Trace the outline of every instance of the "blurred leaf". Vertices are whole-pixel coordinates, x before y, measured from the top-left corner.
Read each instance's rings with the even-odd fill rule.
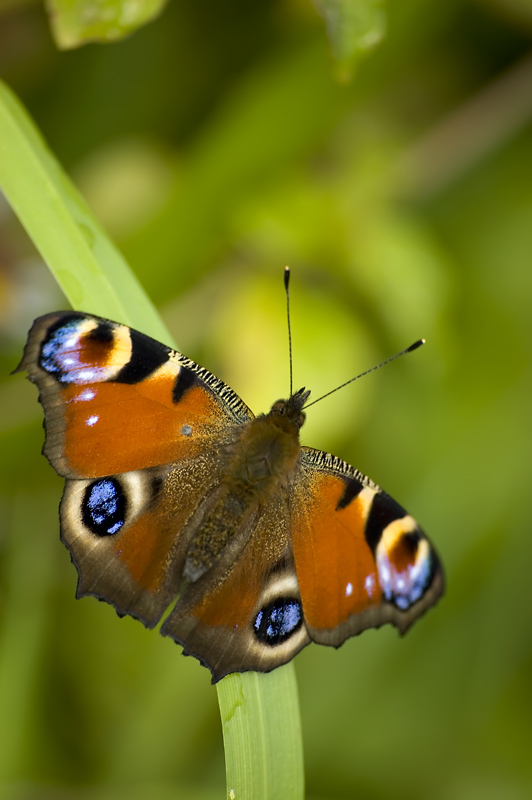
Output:
[[[506,18],[510,20],[517,26],[522,25],[530,31],[532,28],[532,4],[531,0],[477,0],[477,2],[485,5],[498,15],[504,20]]]
[[[288,53],[284,51],[256,65],[225,99],[176,165],[174,186],[163,209],[152,221],[121,244],[132,265],[150,263],[150,269],[146,274],[145,281],[150,293],[156,300],[167,296],[168,288],[178,271],[182,286],[196,278],[206,268],[224,240],[231,210],[251,192],[267,184],[276,176],[285,175],[287,166],[308,156],[330,130],[349,104],[349,93],[330,78],[322,46],[312,41]]]
[[[123,38],[158,15],[166,4],[167,0],[47,0],[52,30],[58,47],[65,49],[77,47],[92,41],[109,42]]]
[[[320,15],[324,18],[334,58],[339,62],[347,75],[357,58],[380,43],[384,36],[386,27],[386,18],[383,6],[383,0],[312,0]]]
[[[0,747],[2,754],[0,761],[0,783],[18,778],[27,766],[28,743],[35,720],[37,694],[50,610],[50,595],[54,572],[53,566],[57,543],[52,535],[54,524],[56,501],[52,494],[42,490],[16,495],[12,500],[10,519],[3,519],[7,529],[3,532],[13,544],[2,566],[6,594],[2,610],[2,635],[0,639],[0,705],[2,709],[2,724],[0,730]]]

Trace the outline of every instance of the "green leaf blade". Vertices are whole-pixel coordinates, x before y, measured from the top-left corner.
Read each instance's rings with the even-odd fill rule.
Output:
[[[229,675],[217,684],[226,756],[227,796],[246,800],[301,800],[304,796],[303,755],[297,686],[293,662],[266,674],[251,672]]]
[[[171,338],[154,307],[118,250],[108,237],[74,186],[63,172],[24,109],[6,85],[0,82],[0,187],[73,307],[116,320],[143,330],[156,338],[168,343]]]

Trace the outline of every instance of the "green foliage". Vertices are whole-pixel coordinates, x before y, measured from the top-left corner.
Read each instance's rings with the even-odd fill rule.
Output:
[[[166,5],[166,0],[48,0],[51,25],[58,47],[66,49],[79,46],[91,41],[109,42],[123,38],[158,15]]]
[[[383,0],[313,0],[316,7],[325,20],[333,54],[348,75],[351,67],[357,58],[380,43],[385,33],[386,20],[383,5]]]
[[[530,21],[518,2],[389,3],[388,37],[358,65],[350,86],[336,83],[322,21],[304,0],[273,0],[263,3],[179,0],[125,42],[58,54],[36,9],[11,6],[0,26],[0,73],[28,107],[38,126],[155,303],[180,347],[231,384],[258,413],[288,391],[282,270],[291,264],[295,383],[311,388],[314,397],[423,335],[427,346],[310,409],[304,443],[334,451],[374,478],[417,517],[440,551],[447,572],[448,594],[401,640],[388,628],[349,641],[338,651],[311,645],[297,657],[308,798],[333,800],[527,798],[532,791],[529,744],[532,731],[529,496],[531,363],[532,141],[530,126]],[[0,217],[0,293],[3,379],[0,392],[1,697],[1,747],[5,797],[219,797],[225,779],[220,719],[208,673],[169,642],[90,599],[74,602],[75,573],[57,539],[57,506],[62,486],[39,454],[42,441],[41,414],[32,388],[18,376],[10,378],[33,317],[64,305],[38,256],[5,206]]]

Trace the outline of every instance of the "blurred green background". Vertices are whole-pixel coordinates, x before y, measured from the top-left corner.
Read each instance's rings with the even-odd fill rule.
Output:
[[[448,578],[447,596],[402,639],[389,627],[348,641],[339,651],[311,645],[297,659],[309,799],[519,800],[532,796],[532,634],[530,505],[532,253],[532,6],[529,0],[409,0],[388,4],[386,38],[354,68],[351,82],[340,81],[321,19],[307,0],[173,1],[156,20],[124,41],[61,52],[54,45],[43,8],[35,2],[0,2],[0,75],[18,95],[157,305],[181,349],[229,383],[256,412],[266,411],[288,388],[287,340],[282,275],[284,264],[291,265],[295,384],[310,387],[315,397],[424,335],[427,347],[313,407],[302,435],[305,443],[334,452],[377,481],[416,516],[440,551]],[[42,415],[35,391],[21,376],[11,377],[33,317],[67,305],[22,229],[0,197],[0,550],[0,794],[2,798],[216,798],[224,792],[223,748],[216,695],[206,670],[169,641],[91,599],[74,601],[75,571],[59,541],[57,509],[62,483],[41,455]]]

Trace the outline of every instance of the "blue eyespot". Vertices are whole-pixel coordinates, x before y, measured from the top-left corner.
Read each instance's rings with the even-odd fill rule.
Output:
[[[118,480],[114,478],[106,478],[94,482],[87,487],[82,505],[82,515],[84,524],[94,535],[105,536],[116,534],[124,524],[127,507],[127,502],[125,494]]]
[[[253,623],[254,630],[257,637],[262,643],[273,646],[280,644],[295,634],[302,624],[302,611],[300,602],[293,598],[287,598],[281,597],[271,602],[258,612]]]
[[[109,376],[109,368],[106,362],[106,357],[112,351],[113,335],[112,324],[102,320],[94,327],[87,330],[83,316],[75,313],[67,318],[62,317],[49,331],[41,346],[39,361],[41,367],[62,383],[72,383],[81,385],[106,380]],[[93,352],[89,355],[86,348],[87,341],[92,344]]]
[[[429,549],[425,540],[421,539],[419,535],[406,533],[403,537],[402,542],[404,549],[408,548],[409,560],[400,568],[395,560],[384,547],[377,549],[377,561],[379,581],[385,600],[394,604],[402,611],[406,611],[420,599],[432,582],[437,565],[437,561],[433,553]],[[422,552],[419,548],[419,542],[425,543]]]
[[[59,380],[64,380],[64,376],[70,371],[77,361],[75,351],[78,341],[78,336],[77,332],[80,322],[78,318],[74,318],[63,323],[58,327],[50,331],[48,338],[44,341],[41,349],[40,360],[41,367],[48,372],[57,376]]]
[[[406,610],[418,600],[420,599],[431,582],[433,573],[432,563],[429,557],[410,571],[409,580],[401,580],[401,576],[396,577],[395,582],[396,586],[395,595],[393,599],[398,608],[402,610]]]

